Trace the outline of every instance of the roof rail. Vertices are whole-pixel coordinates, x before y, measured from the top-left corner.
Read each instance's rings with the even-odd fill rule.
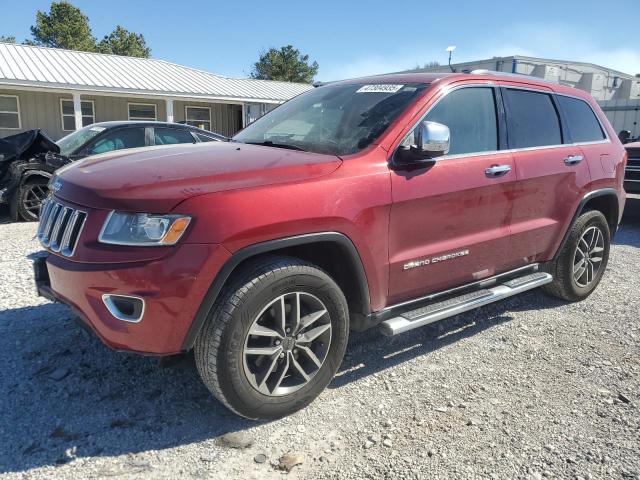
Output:
[[[550,80],[522,73],[501,72],[485,69],[476,69],[469,72],[470,74],[487,75],[496,75],[516,78],[529,77],[537,80],[543,82],[554,84],[560,84],[560,81]]]

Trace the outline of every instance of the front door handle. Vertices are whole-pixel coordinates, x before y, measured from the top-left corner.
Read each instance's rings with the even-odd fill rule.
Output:
[[[569,166],[575,165],[579,163],[583,160],[583,156],[581,155],[570,155],[564,159],[564,163]]]
[[[494,177],[498,177],[504,175],[510,171],[512,166],[508,165],[495,165],[490,167],[485,170],[485,175],[492,178]]]

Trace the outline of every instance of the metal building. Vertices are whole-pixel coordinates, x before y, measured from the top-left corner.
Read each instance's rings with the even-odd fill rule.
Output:
[[[42,128],[54,139],[58,139],[70,132],[92,123],[111,120],[155,120],[186,123],[229,136],[273,107],[312,88],[311,85],[243,78],[230,78],[159,60],[119,56],[4,43],[0,43],[0,137],[35,128]]]
[[[629,130],[634,138],[640,136],[640,74],[634,76],[618,71],[590,63],[568,61],[522,56],[508,56],[455,64],[450,65],[455,72],[468,72],[481,69],[503,72],[525,74],[571,86],[589,92],[600,104],[616,131]],[[445,65],[432,68],[418,69],[410,71],[445,72],[451,71],[449,66]]]

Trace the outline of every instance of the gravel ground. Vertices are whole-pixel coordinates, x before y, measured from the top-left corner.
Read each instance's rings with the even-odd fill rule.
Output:
[[[234,417],[212,398],[198,379],[191,356],[166,369],[155,359],[113,352],[77,327],[68,309],[35,297],[29,255],[38,250],[34,224],[8,224],[5,211],[0,216],[0,478],[115,478],[410,478],[640,478],[640,327],[638,321],[640,282],[640,199],[631,199],[602,284],[587,301],[570,305],[535,291],[390,340],[374,331],[352,335],[347,358],[334,382],[309,408],[280,421],[258,424]],[[294,465],[289,473],[280,470],[280,457],[283,467]]]

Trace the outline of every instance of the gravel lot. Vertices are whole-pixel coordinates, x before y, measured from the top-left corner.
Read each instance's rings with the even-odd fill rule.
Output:
[[[324,394],[305,410],[283,420],[258,424],[234,417],[213,399],[199,381],[191,356],[169,368],[161,368],[157,359],[112,352],[76,326],[68,308],[35,297],[29,255],[38,250],[34,224],[8,224],[6,210],[0,213],[0,478],[113,478],[417,478],[640,478],[640,299],[640,199],[631,199],[602,284],[590,298],[580,304],[567,304],[535,291],[390,340],[374,331],[352,335],[348,355],[339,374]],[[287,472],[279,470],[279,459],[289,452],[289,465],[302,462]]]

